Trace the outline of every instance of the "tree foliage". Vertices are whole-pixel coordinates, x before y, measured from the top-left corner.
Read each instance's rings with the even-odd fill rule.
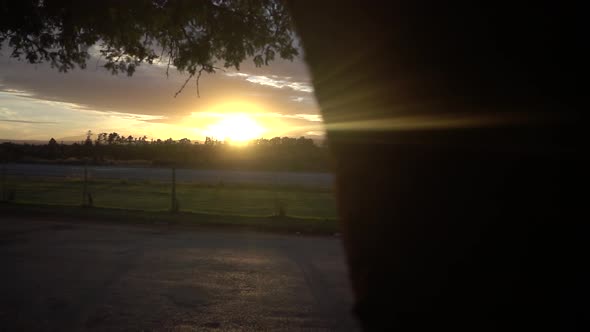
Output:
[[[266,65],[277,56],[290,60],[297,55],[290,18],[282,0],[135,0],[123,1],[113,0],[91,1],[55,0],[30,0],[0,1],[0,47],[8,45],[11,57],[25,60],[32,64],[46,62],[63,73],[76,67],[85,68],[94,48],[105,61],[103,66],[114,74],[125,73],[131,77],[141,63],[165,62],[168,69],[172,66],[182,73],[188,73],[188,78],[183,87],[192,77],[198,79],[202,72],[212,73],[221,67],[239,69],[241,62],[248,58],[252,58],[256,66]]]
[[[0,144],[0,162],[20,162],[74,164],[115,165],[131,165],[138,162],[142,165],[163,166],[171,166],[208,169],[223,169],[269,171],[329,171],[329,155],[326,147],[314,144],[313,140],[308,138],[275,137],[271,139],[256,139],[243,146],[238,147],[207,137],[204,143],[194,142],[186,138],[178,140],[168,139],[149,140],[146,136],[134,137],[113,132],[111,133],[99,133],[94,141],[87,140],[71,144],[61,144],[52,138],[48,144],[39,145],[6,143]]]

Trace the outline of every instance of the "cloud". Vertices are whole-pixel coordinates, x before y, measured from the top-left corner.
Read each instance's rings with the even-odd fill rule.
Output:
[[[290,98],[291,101],[298,102],[302,102],[306,99],[304,97],[298,96],[294,96]]]
[[[58,122],[53,122],[35,121],[23,120],[5,119],[0,119],[0,121],[5,122],[23,123],[36,124],[55,124]]]
[[[10,93],[13,95],[23,97],[31,97],[34,95],[30,93],[22,90],[6,88],[3,88],[3,85],[0,85],[0,91],[7,92],[5,93]]]
[[[321,116],[317,114],[296,114],[292,116],[289,117],[295,118],[302,119],[312,122],[321,122],[323,121]]]
[[[258,109],[249,113],[267,113],[264,121],[280,135],[293,131],[293,135],[305,134],[297,128],[321,124],[319,109],[314,97],[306,68],[302,61],[276,61],[267,67],[257,67],[245,60],[240,72],[221,72],[203,75],[200,82],[200,99],[197,95],[194,81],[188,84],[183,93],[174,98],[175,93],[183,83],[187,76],[179,73],[172,67],[167,79],[165,62],[153,66],[141,65],[132,78],[122,75],[114,76],[102,68],[96,57],[90,57],[87,70],[73,70],[65,74],[57,72],[47,64],[31,65],[0,55],[0,118],[22,122],[4,121],[0,127],[0,137],[27,138],[52,136],[79,135],[91,128],[94,132],[113,131],[152,136],[159,138],[180,135],[190,138],[203,139],[194,135],[194,130],[202,125],[200,120],[191,118],[192,113],[214,112],[218,106],[225,103],[250,104],[256,105]],[[57,123],[49,127],[42,123]],[[36,130],[33,122],[39,122]]]
[[[248,115],[257,118],[282,118],[303,120],[311,122],[323,122],[322,117],[317,114],[285,114],[269,112],[261,112],[257,113],[248,113]],[[226,116],[226,113],[216,112],[193,112],[190,117],[201,118],[222,118]]]
[[[321,122],[323,121],[320,115],[316,114],[290,114],[270,113],[259,113],[254,116],[265,117],[285,118],[298,119],[305,120],[311,122]]]
[[[305,82],[293,81],[291,77],[285,76],[272,75],[268,76],[262,75],[255,75],[244,73],[233,72],[229,72],[224,75],[231,77],[237,77],[242,78],[251,83],[258,84],[263,86],[267,86],[279,89],[288,88],[298,92],[312,93],[313,89],[311,85]]]
[[[243,66],[244,72],[207,74],[200,78],[200,99],[196,93],[195,81],[189,83],[181,94],[174,98],[174,94],[183,84],[186,76],[172,69],[167,79],[165,66],[141,65],[132,77],[122,75],[114,76],[99,66],[90,66],[85,70],[73,70],[65,74],[56,71],[46,64],[30,65],[0,56],[0,89],[8,89],[32,93],[38,98],[84,105],[94,110],[166,116],[169,121],[175,121],[195,111],[204,111],[218,103],[228,100],[246,100],[263,104],[272,112],[291,113],[320,113],[313,97],[304,64],[298,62],[278,61],[267,67]],[[97,59],[88,60],[89,65]]]
[[[114,117],[131,120],[146,121],[151,121],[164,119],[166,116],[158,115],[137,114],[112,111],[101,111],[93,109],[88,105],[45,99],[47,97],[37,96],[34,93],[22,90],[12,89],[4,89],[0,88],[0,92],[16,97],[28,98],[32,102],[36,104],[45,105],[55,108],[60,108],[83,112],[109,116]],[[0,115],[9,112],[11,114],[15,114],[14,110],[11,113],[5,106],[0,109]],[[25,121],[29,123],[54,123],[56,122],[36,121]],[[12,120],[15,122],[19,122],[22,120]]]
[[[0,101],[3,105],[0,109],[0,138],[25,139],[39,139],[44,140],[50,137],[79,136],[89,130],[97,132],[110,132],[115,131],[135,135],[139,134],[159,137],[173,132],[179,135],[187,133],[180,128],[173,128],[169,125],[153,124],[146,121],[161,119],[162,116],[147,115],[108,111],[104,112],[91,109],[84,105],[43,99],[25,91],[12,91],[7,93],[5,89],[0,91]]]

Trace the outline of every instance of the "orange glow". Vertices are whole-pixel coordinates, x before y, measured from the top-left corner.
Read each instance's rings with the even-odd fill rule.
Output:
[[[224,114],[220,121],[209,126],[204,131],[205,135],[221,141],[227,141],[233,144],[241,145],[253,139],[260,138],[266,130],[251,117],[246,114],[236,113],[238,114]]]
[[[191,137],[196,137],[196,139],[203,141],[207,137],[237,145],[244,145],[252,140],[262,138],[270,138],[280,136],[289,136],[291,131],[295,130],[306,131],[311,131],[301,126],[295,127],[288,122],[292,118],[288,115],[283,115],[275,112],[266,105],[259,103],[254,103],[244,100],[231,100],[233,101],[218,103],[209,107],[192,112],[190,116],[181,120],[182,127],[192,130]]]

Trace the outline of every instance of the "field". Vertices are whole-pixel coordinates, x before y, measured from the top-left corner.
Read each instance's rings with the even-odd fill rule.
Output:
[[[278,215],[281,208],[288,216],[295,217],[326,219],[332,219],[336,217],[334,200],[332,192],[326,189],[288,186],[203,184],[181,184],[176,184],[176,197],[181,211],[240,216],[265,216]],[[118,180],[95,180],[88,182],[87,189],[92,197],[93,206],[97,207],[151,211],[166,211],[171,209],[171,184],[159,182]],[[83,183],[81,179],[20,177],[8,179],[7,185],[14,194],[13,200],[18,203],[61,205],[66,206],[80,206],[82,202]]]

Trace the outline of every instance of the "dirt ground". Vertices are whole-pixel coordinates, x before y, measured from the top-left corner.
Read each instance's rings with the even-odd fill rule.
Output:
[[[212,330],[235,331],[290,330],[325,331],[357,331],[357,325],[350,312],[352,301],[342,249],[338,238],[271,234],[223,229],[183,229],[166,226],[138,226],[0,217],[0,331],[203,331]]]

